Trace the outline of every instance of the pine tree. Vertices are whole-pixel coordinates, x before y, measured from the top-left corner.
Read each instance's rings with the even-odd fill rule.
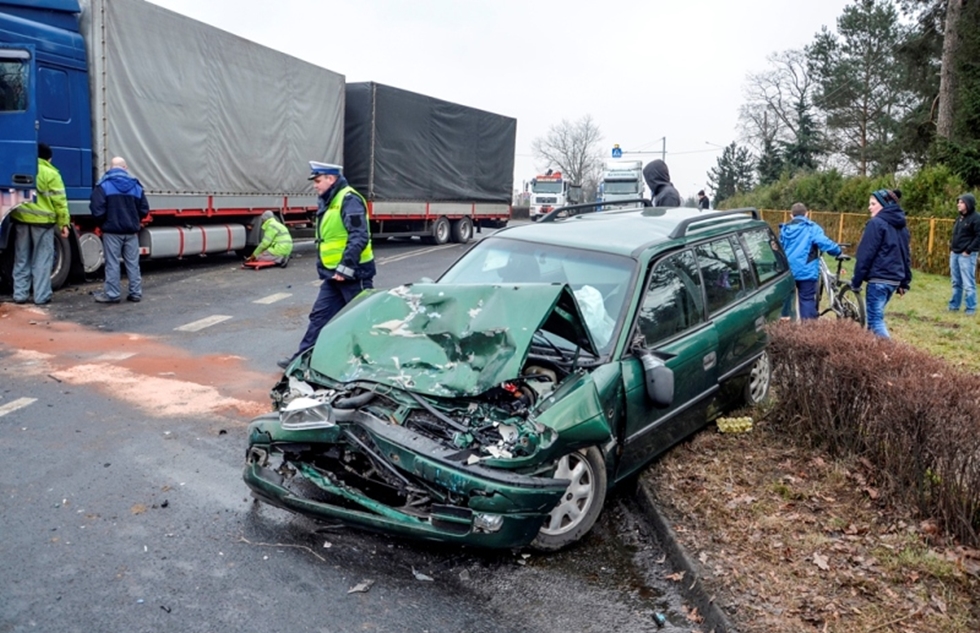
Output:
[[[753,185],[753,174],[754,166],[747,148],[739,146],[734,141],[724,149],[722,156],[717,159],[717,166],[711,169],[708,174],[709,187],[714,191],[713,206],[717,207],[719,203],[737,193],[749,191]]]

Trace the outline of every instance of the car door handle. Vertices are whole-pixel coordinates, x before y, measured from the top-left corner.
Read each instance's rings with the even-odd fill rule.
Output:
[[[715,367],[717,360],[717,353],[713,351],[703,357],[703,367],[705,371],[708,371]]]

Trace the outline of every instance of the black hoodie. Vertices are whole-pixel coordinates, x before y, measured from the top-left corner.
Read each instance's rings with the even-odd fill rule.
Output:
[[[959,254],[972,254],[980,252],[980,215],[976,211],[976,200],[972,194],[967,193],[959,197],[957,201],[963,201],[967,212],[959,214],[954,224],[950,248],[951,252]]]
[[[643,172],[644,178],[651,191],[651,195],[653,206],[674,207],[681,207],[681,200],[678,192],[671,182],[668,168],[663,160],[657,159],[645,165]]]

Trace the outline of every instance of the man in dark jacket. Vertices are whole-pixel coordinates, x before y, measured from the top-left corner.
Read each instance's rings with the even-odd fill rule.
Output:
[[[373,281],[376,271],[371,240],[366,201],[362,195],[350,186],[342,174],[342,166],[310,161],[311,179],[318,196],[317,231],[318,255],[317,270],[321,283],[319,293],[309,316],[308,328],[295,354],[276,363],[284,369],[302,352],[314,346],[321,330],[343,307],[364,290],[373,288]]]
[[[869,211],[872,217],[866,225],[856,255],[857,261],[851,283],[856,292],[867,281],[866,306],[868,329],[883,338],[890,338],[883,316],[885,306],[896,291],[902,296],[909,288],[912,276],[910,262],[910,236],[904,212],[898,204],[899,195],[895,192],[882,189],[874,192],[869,199]]]
[[[976,198],[967,192],[958,198],[957,205],[959,215],[954,224],[950,248],[950,272],[952,288],[952,296],[948,305],[949,311],[958,311],[965,298],[965,314],[971,316],[976,313],[977,299],[975,273],[980,245],[980,215],[976,211]]]
[[[120,277],[120,257],[124,262],[129,283],[127,301],[140,302],[142,294],[141,274],[139,267],[139,244],[138,235],[142,220],[149,214],[149,205],[142,187],[138,180],[130,175],[125,160],[119,156],[111,160],[111,167],[100,180],[91,195],[90,208],[94,221],[101,226],[105,266],[104,292],[95,294],[95,301],[99,303],[119,303],[121,298]]]
[[[663,160],[657,159],[647,164],[643,171],[644,178],[651,191],[652,206],[665,207],[681,207],[681,200],[678,192],[671,182],[668,168]]]
[[[709,210],[710,205],[710,201],[708,197],[703,190],[699,190],[697,194],[697,202],[699,210]]]

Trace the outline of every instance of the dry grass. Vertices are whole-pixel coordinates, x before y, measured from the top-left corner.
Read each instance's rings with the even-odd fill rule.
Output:
[[[860,460],[834,461],[819,451],[790,444],[783,434],[769,432],[765,411],[754,411],[756,423],[750,434],[719,434],[713,427],[666,455],[644,475],[689,554],[700,563],[705,584],[736,627],[743,633],[802,631],[909,633],[913,632],[962,633],[980,631],[980,552],[959,546],[939,532],[934,521],[916,515],[914,509],[887,504],[872,483],[876,480],[869,464]],[[946,312],[949,278],[916,273],[911,293],[890,303],[885,316],[893,335],[969,371],[980,371],[980,354],[975,354],[980,325],[976,319]]]

